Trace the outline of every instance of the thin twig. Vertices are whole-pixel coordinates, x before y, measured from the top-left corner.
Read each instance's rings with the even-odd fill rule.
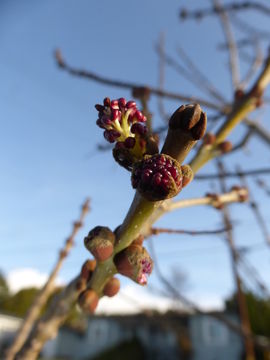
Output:
[[[225,103],[225,99],[224,97],[214,85],[210,82],[209,78],[205,75],[203,73],[188,54],[185,51],[182,47],[178,46],[177,50],[182,60],[184,61],[186,65],[190,70],[190,71],[197,80],[197,83],[203,85],[204,89],[208,91],[209,95],[210,95],[224,105]]]
[[[244,1],[241,3],[239,3],[235,1],[235,2],[228,3],[224,6],[224,10],[228,12],[232,12],[234,13],[239,11],[248,10],[255,10],[265,15],[270,15],[270,8],[265,5],[261,4],[260,2],[250,1]],[[193,11],[187,11],[186,9],[182,9],[180,13],[180,16],[183,20],[188,18],[193,19],[197,19],[195,20],[201,19],[207,16],[217,15],[216,14],[219,10],[216,6],[210,7],[212,8],[197,9]]]
[[[199,236],[204,235],[216,235],[221,234],[227,231],[228,230],[227,228],[223,228],[212,230],[202,230],[198,231],[194,230],[188,230],[178,229],[164,228],[152,227],[151,230],[151,235],[158,235],[163,233],[168,234],[182,234],[194,236],[199,235]]]
[[[35,360],[38,356],[44,345],[47,341],[53,338],[57,335],[59,328],[64,322],[67,318],[69,314],[72,307],[77,299],[80,292],[78,289],[78,282],[81,277],[77,277],[71,281],[53,300],[46,312],[44,316],[37,322],[30,335],[28,339],[24,345],[21,350],[17,355],[15,359],[18,360]]]
[[[260,179],[256,179],[256,183],[260,188],[264,190],[267,195],[270,196],[270,187],[266,184],[264,180]]]
[[[243,149],[247,144],[254,132],[254,130],[250,128],[249,128],[244,136],[240,141],[238,144],[234,145],[230,152],[226,154],[228,155],[239,150]],[[224,155],[226,155],[225,153]]]
[[[244,122],[256,135],[258,135],[269,147],[270,143],[270,132],[260,124],[257,122],[253,121],[249,119],[245,119]]]
[[[244,89],[246,88],[250,81],[256,73],[258,69],[259,69],[263,62],[263,55],[261,50],[259,46],[257,41],[252,42],[256,44],[254,44],[255,52],[255,56],[249,69],[242,81],[240,82],[239,87],[239,88]]]
[[[238,270],[239,255],[235,246],[232,229],[232,225],[229,210],[227,206],[225,206],[221,209],[223,218],[224,226],[228,228],[226,239],[227,244],[229,248],[231,256],[232,268],[234,276],[235,283],[237,291],[237,299],[243,337],[245,347],[246,359],[249,360],[255,360],[254,346],[253,342],[251,338],[246,338],[244,333],[248,333],[252,335],[251,328],[246,300],[242,287],[242,280],[240,277]],[[226,187],[225,179],[222,174],[225,172],[223,163],[219,160],[217,164],[220,176],[220,183],[221,191],[226,192]]]
[[[139,88],[148,88],[151,94],[161,97],[193,103],[200,103],[201,105],[211,109],[217,110],[222,112],[228,110],[222,108],[216,104],[200,98],[195,97],[177,93],[171,92],[156,88],[144,85],[126,81],[122,81],[108,78],[99,75],[93,72],[74,68],[68,65],[64,60],[60,51],[61,50],[56,50],[55,54],[55,58],[60,68],[66,71],[70,74],[75,76],[84,78],[95,81],[99,83],[111,86],[118,87],[125,89],[133,90]]]
[[[259,168],[258,169],[244,170],[240,173],[246,176],[268,175],[270,174],[270,168]],[[194,180],[203,180],[218,179],[220,175],[216,173],[212,174],[200,174],[196,176]],[[226,171],[223,176],[226,178],[237,178],[239,177],[239,173],[236,171],[237,172],[232,172]]]
[[[159,70],[159,88],[163,90],[165,85],[165,35],[163,31],[160,35],[160,38],[158,46]],[[166,125],[166,130],[168,126],[168,121],[169,117],[165,109],[162,97],[158,97],[158,105],[159,113],[163,119]]]
[[[13,360],[16,354],[21,348],[25,342],[32,328],[34,323],[37,319],[40,314],[42,308],[46,303],[49,297],[52,293],[55,288],[55,280],[62,266],[65,259],[68,255],[70,251],[74,244],[74,240],[79,230],[83,226],[83,222],[89,210],[89,198],[84,203],[81,209],[81,213],[78,221],[74,222],[72,231],[65,243],[62,250],[59,253],[59,257],[53,269],[52,270],[46,283],[40,291],[34,301],[27,313],[27,314],[11,346],[7,351],[5,360]]]
[[[220,194],[210,194],[204,197],[200,198],[188,199],[184,199],[177,201],[173,201],[168,204],[166,210],[168,211],[172,211],[176,209],[184,208],[194,206],[208,205],[214,207],[218,208],[227,203],[239,202],[246,200],[248,197],[248,193],[247,189],[243,187],[244,188],[240,188],[234,189],[226,193]]]
[[[250,200],[248,203],[258,223],[261,230],[266,243],[270,248],[270,237],[268,229],[266,223],[262,214],[259,208],[259,206],[254,196],[250,193]],[[247,185],[247,183],[244,175],[239,165],[237,171],[242,182],[246,187]],[[249,191],[250,192],[250,188]]]
[[[234,37],[233,32],[231,28],[230,21],[225,9],[220,0],[213,0],[214,6],[218,15],[219,15],[226,40],[228,48],[229,59],[230,63],[231,75],[233,88],[236,89],[238,86],[240,81],[240,77],[238,59],[238,52]]]

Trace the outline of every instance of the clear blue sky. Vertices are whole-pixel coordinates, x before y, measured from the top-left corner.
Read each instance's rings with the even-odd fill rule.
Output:
[[[132,3],[121,0],[113,1],[61,0],[33,1],[1,0],[0,5],[0,148],[0,180],[1,190],[0,213],[1,222],[0,233],[0,268],[6,273],[17,268],[31,267],[47,273],[55,261],[57,251],[70,231],[72,221],[78,217],[79,207],[87,196],[91,197],[91,214],[87,217],[86,226],[77,238],[76,247],[66,262],[61,274],[64,280],[71,279],[78,271],[87,254],[83,246],[83,237],[94,225],[107,225],[114,228],[122,221],[133,196],[128,174],[113,161],[110,152],[96,152],[96,144],[103,142],[102,132],[95,124],[97,114],[93,106],[107,96],[112,98],[131,97],[129,92],[69,76],[56,67],[53,57],[53,51],[57,46],[61,49],[66,60],[74,66],[89,69],[105,76],[158,86],[158,59],[154,49],[161,32],[165,33],[167,51],[177,59],[177,46],[181,45],[193,58],[196,63],[222,91],[230,99],[230,79],[227,69],[227,58],[224,53],[216,51],[216,45],[223,37],[217,20],[210,19],[199,24],[194,22],[180,23],[178,13],[181,6],[207,5],[206,1],[170,1],[140,0]],[[169,276],[173,267],[179,266],[188,276],[188,290],[190,294],[216,294],[224,298],[234,288],[227,249],[221,237],[159,236],[155,241],[159,262],[165,274]],[[179,211],[165,217],[158,225],[190,229],[209,229],[221,226],[221,215],[213,209],[199,208]],[[233,205],[232,212],[236,226],[235,231],[237,245],[249,245],[264,241],[249,209],[240,205]],[[249,153],[227,157],[226,164],[232,171],[240,161],[243,168],[268,165],[270,157],[269,149],[255,139],[250,142]],[[166,74],[166,89],[206,97],[203,93],[197,90],[171,69]],[[269,249],[262,246],[248,256],[269,286]],[[211,188],[219,189],[215,183],[195,182],[180,195],[186,198],[201,196]],[[269,225],[270,216],[269,200],[262,191],[258,189],[257,196]],[[157,99],[153,97],[150,103],[156,125],[162,124],[157,107]],[[249,19],[269,30],[269,19],[257,15]],[[173,112],[180,104],[167,100],[165,104],[167,112]],[[269,114],[266,107],[259,114],[265,120]],[[242,127],[232,138],[235,142],[243,133]],[[158,282],[154,274],[149,282],[156,287]],[[212,166],[207,165],[204,171],[215,170]]]

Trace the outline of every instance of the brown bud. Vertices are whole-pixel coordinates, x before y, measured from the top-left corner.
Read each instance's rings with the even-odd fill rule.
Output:
[[[82,278],[79,278],[76,283],[76,289],[79,293],[86,289],[87,283],[86,279]]]
[[[57,62],[59,67],[64,67],[65,65],[65,63],[63,59],[62,54],[60,49],[56,49],[55,52],[55,58]]]
[[[229,141],[225,141],[223,142],[219,144],[218,143],[218,148],[221,152],[223,154],[230,152],[232,149],[232,143]]]
[[[205,145],[211,145],[215,142],[216,138],[215,134],[211,133],[206,133],[203,138],[203,141]]]
[[[96,266],[96,260],[95,259],[91,260],[86,260],[81,269],[81,273],[80,276],[88,281]]]
[[[234,190],[238,192],[238,196],[239,202],[244,202],[248,201],[249,197],[248,190],[246,187],[234,186],[233,186],[231,190]]]
[[[133,244],[128,247],[119,253],[114,257],[114,262],[119,273],[130,278],[141,285],[145,285],[147,282],[147,275],[151,274],[153,267],[153,262],[148,253],[146,249],[138,245],[133,245]]]
[[[112,255],[113,251],[113,247],[115,240],[115,234],[107,227],[98,226],[96,227],[90,231],[87,237],[85,237],[84,242],[85,246],[92,254],[98,261],[104,261],[106,260]]]
[[[205,113],[203,112],[198,104],[192,104],[190,105],[183,105],[177,109],[171,117],[169,121],[169,127],[167,135],[161,152],[170,156],[177,160],[181,165],[189,153],[198,140],[202,138],[205,132],[207,123],[207,118]]]
[[[114,147],[113,150],[113,156],[116,162],[121,166],[130,171],[131,171],[134,163],[135,162],[134,157],[130,152],[128,149],[124,148]]]
[[[149,100],[151,92],[149,88],[145,86],[141,86],[143,87],[134,87],[132,91],[132,96],[135,98],[143,99],[147,101],[148,100]]]
[[[212,193],[208,193],[207,192],[206,197],[208,197],[212,199],[211,205],[217,209],[219,210],[223,208],[224,206],[222,202],[221,203],[220,198],[218,194]]]
[[[191,104],[187,105],[183,105],[178,108],[171,117],[169,121],[169,125],[170,129],[176,130],[177,129],[181,129],[185,131],[190,133],[190,134],[194,141],[201,139],[205,133],[207,121],[206,115],[201,109],[200,104]]]
[[[193,172],[190,166],[188,165],[183,165],[182,167],[181,165],[182,177],[182,186],[183,188],[189,184],[193,179],[194,175],[193,176]]]
[[[119,291],[120,287],[120,280],[114,277],[110,279],[106,284],[103,291],[104,295],[109,296],[107,297],[112,297],[116,295]]]
[[[133,245],[137,245],[142,246],[144,240],[144,236],[140,234],[132,243]]]
[[[85,313],[92,314],[95,310],[98,304],[99,300],[97,293],[93,290],[91,289],[87,289],[80,294],[78,301],[78,303],[81,308]]]
[[[241,88],[237,89],[236,90],[234,94],[235,101],[236,100],[240,100],[244,97],[245,93],[244,93],[243,89],[239,89]]]

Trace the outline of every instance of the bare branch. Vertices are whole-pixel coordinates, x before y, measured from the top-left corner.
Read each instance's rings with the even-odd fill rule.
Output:
[[[243,80],[240,82],[239,87],[239,88],[244,89],[246,88],[252,78],[256,73],[257,71],[261,66],[263,62],[263,55],[261,50],[259,46],[257,41],[254,41],[255,55],[251,65]]]
[[[246,176],[268,175],[270,174],[270,168],[257,168],[259,169],[245,170],[241,171],[241,175],[242,174]],[[193,180],[203,180],[218,179],[220,175],[218,174],[203,174],[199,175],[196,175],[195,179]],[[237,171],[235,172],[230,172],[228,171],[224,173],[224,177],[226,178],[230,177],[231,178],[237,178],[239,177],[239,173]]]
[[[56,50],[55,54],[55,58],[60,68],[66,71],[70,74],[75,76],[84,78],[95,81],[99,83],[124,89],[133,90],[139,88],[145,88],[149,89],[150,93],[157,96],[177,100],[183,101],[191,103],[200,103],[201,105],[211,109],[217,110],[222,112],[227,109],[222,109],[216,104],[200,98],[185,95],[167,91],[160,89],[144,85],[131,82],[116,80],[101,76],[93,72],[83,70],[74,68],[68,65],[64,60],[60,51],[61,50]]]
[[[226,239],[230,252],[231,256],[232,268],[234,276],[237,293],[237,299],[242,331],[244,344],[245,346],[246,358],[251,360],[255,360],[254,344],[251,338],[246,338],[244,334],[247,333],[252,334],[247,305],[244,293],[242,287],[242,281],[239,274],[238,269],[239,254],[236,249],[234,241],[233,236],[231,221],[228,206],[223,206],[222,211],[224,226],[228,228]],[[224,166],[222,162],[218,161],[217,165],[219,170],[221,191],[226,192],[226,185],[225,180],[223,176],[224,172]]]
[[[237,202],[246,201],[248,197],[248,193],[247,189],[243,187],[241,188],[237,187],[226,193],[220,194],[208,194],[206,197],[190,199],[185,199],[177,201],[173,201],[169,203],[167,207],[167,211],[171,211],[182,208],[187,207],[205,205],[209,205],[216,208],[219,208],[226,203],[230,203]]]
[[[270,248],[270,237],[268,229],[265,221],[261,212],[259,208],[259,206],[251,192],[250,196],[250,200],[248,204],[249,204],[252,211],[258,223],[264,237],[266,243]],[[238,167],[237,171],[238,173],[240,178],[245,186],[247,186],[247,181],[246,183],[245,177],[239,166]]]
[[[191,57],[189,56],[188,55],[182,47],[178,46],[178,52],[182,60],[184,61],[186,65],[190,70],[191,74],[195,74],[194,78],[198,80],[197,81],[198,85],[201,84],[203,85],[204,89],[206,89],[211,96],[222,103],[223,104],[225,104],[225,99],[224,97],[219,91],[210,81],[208,77],[202,73],[202,72],[198,67],[193,61]]]
[[[225,9],[220,0],[213,0],[214,6],[215,9],[220,18],[223,30],[225,35],[228,48],[229,57],[232,81],[233,88],[236,89],[238,86],[240,81],[240,77],[238,59],[238,52],[236,44],[234,38],[233,32],[231,28],[230,21]]]
[[[253,121],[249,119],[245,119],[244,122],[256,135],[258,135],[269,147],[270,143],[270,132],[265,128],[257,122]]]
[[[78,289],[78,283],[81,277],[77,277],[68,284],[66,288],[64,288],[60,294],[55,297],[45,314],[37,323],[31,333],[28,339],[20,351],[15,358],[17,360],[35,360],[38,356],[44,345],[47,341],[53,338],[57,335],[59,327],[64,323],[68,316],[72,307],[77,299],[81,289]]]
[[[151,230],[151,235],[158,235],[163,233],[170,234],[182,234],[194,236],[197,235],[216,235],[221,234],[229,230],[226,228],[217,229],[213,230],[203,230],[199,231],[193,230],[186,230],[178,229],[162,228],[152,227]]]
[[[60,251],[58,260],[51,272],[49,277],[46,283],[40,291],[29,309],[20,329],[19,330],[11,346],[7,351],[6,356],[6,360],[13,360],[18,352],[21,348],[25,342],[32,328],[34,323],[37,319],[40,314],[42,308],[46,303],[49,297],[52,293],[55,288],[55,280],[62,266],[65,259],[68,255],[70,251],[74,244],[74,240],[76,235],[83,224],[84,219],[87,214],[89,210],[89,198],[84,203],[82,207],[80,216],[78,221],[74,222],[72,231],[70,235],[66,241],[64,246],[62,250]]]
[[[261,4],[260,2],[250,1],[244,1],[241,3],[233,2],[225,4],[224,6],[224,10],[228,12],[236,12],[246,10],[255,10],[265,15],[270,15],[270,8],[265,5]],[[219,10],[216,6],[210,7],[212,8],[199,9],[192,11],[187,11],[186,9],[182,9],[180,13],[180,17],[184,20],[188,18],[192,19],[196,19],[198,20],[208,16],[216,15],[216,14]]]

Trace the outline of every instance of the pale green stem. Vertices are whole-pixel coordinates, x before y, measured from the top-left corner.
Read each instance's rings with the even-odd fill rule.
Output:
[[[142,232],[144,227],[148,225],[149,220],[154,211],[161,205],[161,201],[148,201],[137,192],[136,191],[132,204],[126,217],[118,232],[117,237],[117,241],[115,247],[114,252],[111,258],[103,262],[99,263],[92,277],[89,285],[93,289],[101,296],[103,288],[107,281],[117,272],[113,262],[114,255],[129,246]]]

